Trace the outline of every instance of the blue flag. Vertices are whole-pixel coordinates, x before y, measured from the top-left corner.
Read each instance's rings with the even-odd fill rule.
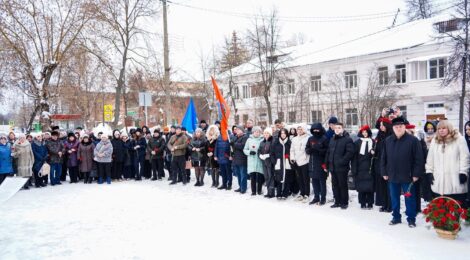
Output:
[[[192,98],[190,98],[190,101],[188,106],[184,117],[182,121],[181,125],[186,128],[188,133],[194,133],[194,132],[198,125],[198,121],[197,116],[196,109]]]

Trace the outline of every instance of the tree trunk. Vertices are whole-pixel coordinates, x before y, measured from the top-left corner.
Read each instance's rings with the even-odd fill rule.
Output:
[[[267,125],[271,125],[273,123],[272,118],[272,110],[271,103],[269,99],[269,94],[268,96],[266,92],[263,96],[265,100],[267,108],[268,117],[268,121]]]

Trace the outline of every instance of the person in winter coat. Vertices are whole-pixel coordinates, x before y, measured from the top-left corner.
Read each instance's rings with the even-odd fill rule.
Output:
[[[215,149],[217,142],[217,140],[220,134],[219,129],[216,125],[210,125],[207,131],[207,154],[208,160],[207,165],[209,172],[210,176],[211,174],[212,183],[211,187],[216,189],[219,185],[219,167],[218,162],[214,159],[215,157]]]
[[[134,168],[132,163],[133,159],[130,154],[134,151],[131,145],[131,141],[128,134],[124,131],[121,135],[121,138],[124,144],[124,148],[125,148],[124,152],[123,173],[123,178],[124,180],[128,180],[135,177],[133,177]]]
[[[329,118],[328,123],[328,129],[326,133],[326,136],[328,139],[329,140],[333,137],[335,133],[334,128],[338,121],[337,117],[332,116],[332,117]]]
[[[470,152],[470,121],[469,121],[467,122],[466,122],[464,127],[465,131],[465,140],[467,144],[467,146]],[[467,181],[468,190],[467,197],[467,205],[470,210],[470,181]]]
[[[290,160],[293,165],[295,165],[296,176],[300,189],[300,194],[296,199],[300,201],[307,202],[308,198],[310,194],[310,181],[308,171],[308,165],[310,157],[306,152],[306,146],[309,138],[307,134],[307,129],[305,125],[297,127],[297,136],[292,139],[290,150]]]
[[[293,166],[290,160],[291,142],[289,138],[289,134],[288,130],[284,128],[280,130],[279,134],[279,138],[275,139],[272,144],[270,155],[269,157],[274,165],[274,172],[275,180],[279,180],[276,184],[276,195],[282,199],[286,199],[290,194],[293,194],[291,190],[291,184],[295,178],[295,173],[293,169]]]
[[[186,136],[187,140],[187,147],[185,155],[186,163],[187,164],[189,163],[192,167],[191,160],[191,150],[189,149],[189,145],[192,139],[192,137],[187,131],[186,127],[183,127],[181,128],[184,135]],[[191,168],[185,167],[183,174],[187,175],[186,176],[187,183],[189,183],[191,179]]]
[[[78,164],[78,159],[77,154],[79,143],[80,142],[76,140],[76,137],[74,133],[70,132],[67,137],[67,139],[64,145],[65,152],[68,156],[67,157],[67,168],[69,173],[70,179],[70,183],[77,183],[78,181],[78,171],[79,173]]]
[[[372,133],[370,128],[367,124],[360,128],[358,135],[359,139],[355,143],[355,149],[354,156],[351,162],[351,170],[354,177],[355,187],[358,192],[358,199],[362,209],[372,209],[374,201],[374,174],[373,170],[374,142],[372,139]]]
[[[259,126],[252,127],[252,132],[250,136],[247,140],[244,147],[243,151],[247,157],[247,173],[251,176],[256,178],[251,178],[251,189],[252,195],[256,195],[257,191],[256,187],[257,183],[256,175],[263,172],[263,164],[262,160],[264,157],[264,155],[259,154],[260,145],[264,138],[261,134],[262,130]],[[244,190],[241,191],[242,194],[246,192],[246,185]],[[259,185],[261,190],[262,185],[263,184]],[[269,170],[272,171],[270,166]]]
[[[164,176],[164,152],[166,144],[165,140],[163,138],[159,129],[155,129],[152,137],[149,141],[147,145],[147,149],[150,154],[150,158],[152,169],[152,181],[161,180]]]
[[[132,143],[132,149],[134,149],[135,153],[134,160],[134,164],[135,180],[137,181],[141,181],[143,176],[144,176],[145,166],[145,158],[147,142],[144,136],[142,136],[142,130],[138,129],[136,129],[135,133],[135,137]]]
[[[45,174],[40,176],[40,173],[41,169],[46,162],[48,153],[44,141],[43,143],[43,138],[41,134],[37,134],[39,135],[36,135],[31,145],[32,146],[32,150],[34,157],[33,172],[35,183],[35,185],[37,188],[46,186],[45,180],[47,180],[47,175],[48,173]]]
[[[61,140],[59,140],[59,134],[56,130],[51,133],[51,139],[46,143],[46,147],[48,151],[48,155],[50,167],[50,182],[52,186],[61,184],[60,178],[62,171],[62,164],[64,149]]]
[[[144,170],[143,177],[146,179],[150,179],[152,175],[151,160],[151,151],[147,148],[149,142],[152,137],[152,136],[148,131],[148,133],[144,135],[145,142],[146,144],[145,155],[144,166]]]
[[[178,178],[182,178],[183,185],[186,185],[188,181],[186,178],[185,169],[186,158],[185,157],[188,144],[187,139],[187,135],[183,134],[182,130],[180,126],[177,126],[175,134],[170,139],[167,146],[170,151],[171,151],[172,155],[172,172],[171,170],[172,177],[172,181],[169,185],[173,185],[178,182]]]
[[[12,150],[14,146],[14,144],[17,140],[16,136],[14,132],[10,132],[8,135],[7,141],[9,145],[9,146]],[[15,175],[17,172],[17,160],[16,158],[12,158],[12,162],[13,172]]]
[[[354,155],[354,144],[348,133],[344,130],[342,122],[335,125],[335,135],[330,140],[326,156],[326,168],[331,173],[333,194],[335,201],[331,207],[336,208],[347,209],[349,201],[347,178],[348,173],[350,169],[350,162]]]
[[[424,164],[423,160],[422,149],[418,139],[406,133],[405,120],[401,117],[397,117],[392,120],[393,130],[394,134],[385,140],[384,146],[382,152],[381,158],[382,177],[389,182],[389,189],[393,213],[392,212],[393,220],[388,224],[393,225],[401,223],[400,204],[400,196],[402,191],[408,194],[405,198],[407,221],[410,228],[416,227],[416,200],[414,196],[416,191],[412,183],[418,180],[422,173],[422,169]]]
[[[235,130],[236,135],[232,141],[233,157],[232,165],[232,169],[234,173],[238,180],[239,188],[234,191],[237,192],[241,192],[243,195],[247,189],[247,157],[244,152],[244,148],[247,141],[248,137],[244,132],[244,128],[242,126],[238,126]]]
[[[195,170],[196,181],[195,186],[203,186],[204,184],[205,166],[207,162],[207,141],[204,132],[201,128],[197,128],[190,142],[189,147],[192,166]]]
[[[325,158],[326,152],[328,148],[329,140],[325,134],[325,130],[321,124],[322,123],[315,123],[311,125],[310,133],[311,131],[312,136],[310,136],[307,142],[305,151],[309,156],[309,162],[308,169],[309,175],[312,181],[312,185],[314,193],[314,199],[309,203],[310,205],[319,203],[320,205],[324,205],[326,202],[326,194],[327,192],[326,181],[328,174],[325,170]]]
[[[383,178],[381,172],[382,172],[381,163],[382,158],[381,157],[383,148],[386,138],[392,135],[393,133],[391,122],[388,118],[382,118],[378,120],[379,127],[379,131],[377,136],[375,140],[374,159],[373,166],[375,174],[375,195],[376,193],[375,201],[375,205],[380,207],[379,212],[392,212],[391,207],[391,202],[390,195],[388,187],[388,181]]]
[[[426,165],[426,176],[431,184],[431,188],[435,196],[447,196],[459,201],[465,202],[468,190],[467,184],[468,180],[468,175],[470,160],[470,155],[464,138],[459,134],[458,130],[453,128],[452,124],[446,120],[442,120],[437,126],[437,134],[432,141],[428,154]]]
[[[112,171],[111,176],[112,180],[121,181],[123,176],[123,174],[124,162],[126,158],[126,154],[127,150],[125,146],[124,142],[121,138],[121,134],[119,130],[114,130],[113,133],[113,138],[111,141],[111,143],[113,147],[112,164],[112,168],[111,166]]]
[[[289,139],[291,140],[298,135],[297,132],[296,128],[290,128],[289,133]]]
[[[68,154],[65,150],[65,144],[67,141],[67,132],[65,131],[60,131],[59,136],[59,140],[61,141],[61,145],[64,146],[63,158],[62,163],[62,169],[60,179],[62,181],[66,181],[66,177],[68,172]]]
[[[271,154],[273,143],[272,130],[268,128],[263,131],[263,137],[264,137],[259,145],[258,152],[259,158],[261,159],[262,165],[261,171],[250,171],[250,175],[252,195],[262,195],[262,189],[263,183],[267,180],[266,186],[267,188],[267,194],[264,196],[267,198],[271,198],[275,196],[275,191],[276,185],[274,173],[274,169],[273,158],[271,158]],[[278,193],[278,198],[280,198],[282,194]]]
[[[230,190],[232,186],[232,165],[231,167],[232,161],[230,141],[230,136],[227,140],[223,140],[221,133],[217,140],[214,153],[214,159],[219,165],[220,174],[222,177],[222,184],[217,188],[221,190],[223,189]]]
[[[105,176],[106,176],[106,180],[107,184],[111,184],[111,165],[112,161],[113,147],[106,134],[101,135],[101,141],[97,144],[94,150],[94,159],[97,163],[98,169],[98,184],[102,184]]]
[[[171,173],[172,169],[171,166],[172,158],[172,154],[170,150],[168,148],[168,143],[171,138],[175,133],[176,130],[174,126],[170,126],[172,127],[167,130],[165,136],[166,145],[165,148],[165,159],[164,157],[165,163],[165,167],[167,170],[169,174],[168,181],[171,181]]]
[[[95,146],[87,134],[82,135],[82,140],[78,148],[79,168],[79,170],[84,177],[84,182],[85,184],[90,183],[92,183],[92,177],[90,176],[91,172],[93,169],[93,164],[94,152]]]
[[[31,144],[26,140],[26,136],[23,134],[18,134],[18,140],[16,140],[13,147],[14,147],[13,157],[17,159],[17,168],[18,170],[16,174],[20,177],[24,177],[29,179],[27,183],[25,184],[24,189],[29,189],[29,185],[31,180],[32,174],[32,169],[34,162],[34,156],[32,151]]]
[[[13,172],[11,147],[5,135],[0,134],[0,185],[2,184],[6,177],[12,174]]]

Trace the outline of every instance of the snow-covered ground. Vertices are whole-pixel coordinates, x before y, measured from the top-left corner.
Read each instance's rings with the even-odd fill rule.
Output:
[[[241,195],[232,191],[219,191],[206,186],[200,187],[176,185],[170,187],[167,181],[146,181],[140,182],[128,181],[109,185],[87,184],[70,184],[18,192],[13,198],[0,206],[0,259],[179,259],[318,259],[322,257],[348,259],[470,259],[470,227],[464,227],[457,240],[449,241],[438,238],[434,230],[427,228],[421,214],[418,218],[417,228],[411,229],[405,224],[391,227],[387,225],[391,217],[388,213],[360,210],[355,200],[348,210],[331,209],[329,204],[323,207],[313,206],[290,199],[285,201],[269,200],[259,196]]]

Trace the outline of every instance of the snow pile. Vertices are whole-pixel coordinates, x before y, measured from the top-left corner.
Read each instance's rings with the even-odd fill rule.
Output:
[[[219,191],[208,186],[200,187],[176,185],[170,187],[167,181],[143,182],[128,181],[104,185],[68,184],[20,192],[0,207],[0,259],[226,259],[316,259],[320,257],[350,259],[468,259],[470,235],[470,228],[464,227],[456,241],[448,241],[438,238],[434,231],[426,228],[421,214],[417,219],[418,228],[410,229],[406,224],[388,226],[391,214],[360,210],[356,201],[352,202],[349,210],[331,209],[328,204],[322,207],[309,205],[289,199],[285,201],[269,200],[259,196],[241,195],[232,191]]]

